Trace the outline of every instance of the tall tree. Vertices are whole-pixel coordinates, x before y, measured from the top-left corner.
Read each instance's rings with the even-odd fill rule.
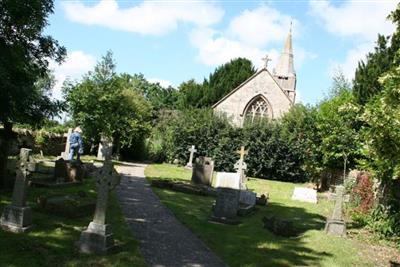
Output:
[[[204,81],[203,86],[204,90],[202,100],[201,98],[201,103],[203,107],[210,106],[214,104],[246,80],[255,73],[255,69],[250,60],[243,58],[234,59],[227,63],[218,67],[213,73],[211,73],[208,79]]]
[[[141,92],[137,88],[133,87],[126,75],[118,76],[115,72],[115,65],[111,52],[108,52],[95,67],[94,71],[86,74],[81,82],[65,84],[64,89],[65,96],[74,121],[82,126],[86,138],[93,142],[99,141],[101,135],[106,137],[113,138],[118,152],[120,147],[129,146],[133,142],[144,137],[149,132],[151,116],[151,106],[149,102],[145,100]]]
[[[14,123],[38,124],[45,118],[55,114],[60,103],[51,101],[48,94],[48,87],[42,87],[35,83],[41,78],[45,78],[48,74],[49,59],[53,59],[58,62],[62,61],[66,52],[64,47],[59,46],[57,41],[51,37],[43,34],[43,30],[48,24],[48,15],[53,12],[53,0],[34,0],[28,1],[0,0],[0,6],[0,117],[0,121],[4,128],[1,134],[0,151],[0,188],[3,187],[4,180],[6,173],[6,166],[9,148],[9,140],[12,135],[12,128]]]
[[[382,84],[378,82],[379,77],[392,68],[396,53],[400,47],[400,4],[398,4],[397,9],[392,12],[388,17],[396,26],[397,28],[391,37],[380,35],[378,37],[377,44],[373,52],[368,54],[365,61],[360,61],[356,70],[354,82],[353,92],[358,103],[363,104],[367,103],[369,99],[380,92],[381,92],[383,88]]]

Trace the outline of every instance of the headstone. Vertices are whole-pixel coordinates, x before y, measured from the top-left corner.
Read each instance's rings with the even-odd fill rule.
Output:
[[[55,161],[54,178],[56,183],[74,183],[82,181],[84,179],[85,173],[82,162],[81,162],[77,160],[64,160],[62,157]]]
[[[0,219],[0,224],[2,228],[8,231],[15,232],[19,233],[28,231],[32,226],[32,215],[31,208],[26,205],[26,193],[28,182],[31,172],[35,171],[36,166],[34,161],[31,155],[31,149],[21,148],[19,159],[16,166],[16,176],[12,198],[11,206],[6,206]]]
[[[106,160],[102,168],[99,172],[96,182],[98,187],[98,192],[95,212],[93,221],[89,225],[87,229],[81,233],[80,239],[77,243],[77,246],[80,252],[85,253],[104,253],[110,250],[114,245],[113,236],[110,227],[106,222],[106,214],[109,192],[119,184],[120,180],[120,176],[114,174],[114,170],[112,162],[110,160]]]
[[[253,192],[246,190],[240,190],[240,194],[239,203],[242,204],[250,206],[255,206],[256,204],[257,198],[257,194]]]
[[[241,146],[241,149],[238,151],[236,152],[240,155],[240,159],[235,163],[234,167],[239,174],[240,176],[240,187],[241,189],[245,189],[247,188],[245,182],[246,184],[246,177],[245,172],[247,169],[247,165],[244,161],[244,157],[248,154],[248,150],[245,150],[244,146]]]
[[[222,223],[231,224],[235,224],[239,223],[237,217],[237,213],[239,206],[239,194],[240,196],[239,190],[228,188],[217,188],[217,198],[213,210],[213,214],[210,220]]]
[[[97,155],[97,159],[100,160],[106,160],[106,158],[111,158],[112,154],[113,147],[113,143],[111,139],[105,137],[101,137],[101,141],[100,141]]]
[[[195,184],[198,184],[210,186],[212,185],[212,181],[214,169],[214,162],[211,158],[207,157],[198,157],[196,161],[193,168],[191,182]]]
[[[331,218],[327,220],[325,227],[325,231],[329,234],[341,236],[345,236],[346,234],[346,225],[343,219],[342,212],[344,188],[343,186],[336,186],[336,199],[334,208],[333,213]]]
[[[296,187],[294,190],[292,197],[292,200],[297,200],[305,202],[314,203],[316,204],[317,202],[317,191],[313,189],[308,188],[304,188]]]
[[[64,134],[65,137],[66,135],[66,141],[65,148],[64,152],[61,153],[61,158],[65,159],[63,160],[68,160],[70,147],[69,139],[71,134],[72,134],[73,129],[71,128],[69,128],[67,134]]]
[[[226,188],[230,188],[239,190],[240,188],[240,174],[236,173],[224,172],[218,172],[216,176],[216,180],[215,185],[216,188],[222,187]]]
[[[197,152],[197,150],[196,150],[194,145],[192,145],[190,149],[189,147],[188,151],[190,152],[190,155],[189,160],[186,166],[188,168],[192,168],[193,162],[193,157],[195,152]]]

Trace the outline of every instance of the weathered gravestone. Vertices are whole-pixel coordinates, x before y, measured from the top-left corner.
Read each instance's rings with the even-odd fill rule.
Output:
[[[85,169],[83,168],[83,164],[81,161],[77,160],[64,160],[63,158],[59,158],[61,159],[56,160],[55,164],[54,175],[55,182],[60,183],[73,183],[80,182],[84,179],[85,175]]]
[[[101,141],[100,141],[97,155],[97,159],[100,160],[106,160],[107,158],[111,158],[112,154],[113,147],[113,143],[111,139],[105,137],[101,137]]]
[[[241,148],[239,151],[236,152],[240,155],[240,159],[235,163],[234,167],[239,175],[240,175],[240,187],[241,189],[245,189],[247,188],[245,182],[246,184],[247,179],[245,173],[245,172],[247,169],[247,165],[244,161],[244,156],[248,154],[248,150],[245,150],[243,145]]]
[[[68,160],[69,156],[70,146],[69,140],[70,136],[72,133],[73,129],[71,128],[69,128],[67,134],[64,134],[65,137],[66,135],[66,141],[65,148],[64,152],[61,153],[61,158],[65,159],[63,160]]]
[[[238,215],[243,216],[248,214],[254,211],[257,199],[257,194],[253,192],[246,190],[240,190],[239,203]]]
[[[31,150],[23,148],[20,151],[19,159],[16,165],[16,177],[13,192],[11,205],[6,206],[0,219],[0,224],[2,228],[8,231],[15,232],[24,232],[29,230],[32,226],[32,215],[31,208],[26,205],[26,193],[28,182],[31,172],[35,171],[36,166],[34,161],[31,155]]]
[[[317,201],[317,191],[313,189],[308,188],[304,188],[296,187],[294,190],[292,197],[292,200],[297,200],[305,202],[315,203],[316,205]]]
[[[210,186],[212,185],[212,181],[214,169],[214,162],[211,158],[207,157],[201,157],[197,158],[192,171],[192,175],[191,182],[195,184],[198,184]]]
[[[104,253],[110,250],[114,245],[113,235],[111,231],[110,225],[106,224],[106,214],[109,192],[117,186],[120,182],[120,176],[114,174],[114,170],[112,162],[110,160],[106,160],[102,168],[99,172],[97,179],[98,192],[95,212],[93,221],[89,225],[86,230],[81,233],[80,239],[77,243],[77,246],[80,252],[85,253]]]
[[[213,214],[211,217],[211,221],[229,224],[237,224],[240,222],[237,218],[237,213],[239,206],[239,197],[240,193],[239,190],[234,189],[230,188],[223,188],[221,187],[217,189],[217,198],[215,204],[213,208]]]
[[[336,186],[336,199],[333,213],[331,218],[327,220],[325,227],[325,231],[329,234],[343,236],[347,235],[346,234],[346,225],[343,219],[342,212],[344,188],[343,186]]]
[[[221,187],[226,188],[236,189],[239,190],[240,188],[240,174],[238,173],[222,172],[218,172],[216,176],[215,187],[217,188]]]
[[[189,160],[186,166],[188,168],[192,168],[193,164],[193,161],[194,153],[198,151],[196,150],[194,145],[192,145],[191,148],[188,149],[188,150],[190,153]]]

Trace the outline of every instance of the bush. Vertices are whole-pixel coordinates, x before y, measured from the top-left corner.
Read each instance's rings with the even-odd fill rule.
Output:
[[[373,209],[374,199],[373,184],[368,174],[364,172],[363,172],[358,175],[356,183],[352,190],[352,202],[354,202],[357,207],[357,211],[358,211],[365,214],[371,211],[372,207]]]

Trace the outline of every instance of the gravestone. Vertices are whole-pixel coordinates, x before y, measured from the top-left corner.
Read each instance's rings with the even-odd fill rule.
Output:
[[[65,137],[66,135],[66,141],[65,148],[64,152],[61,153],[61,158],[65,159],[63,160],[68,160],[69,156],[70,145],[69,140],[70,136],[72,133],[73,129],[71,128],[69,128],[67,134],[64,134]]]
[[[16,177],[13,192],[11,205],[5,207],[2,215],[0,219],[0,224],[3,229],[8,231],[15,232],[19,233],[28,231],[32,226],[32,215],[31,208],[26,205],[26,192],[28,184],[28,180],[32,173],[35,169],[36,165],[31,155],[31,149],[22,148],[20,151],[19,159],[16,165]]]
[[[331,218],[327,220],[325,227],[325,231],[329,234],[341,236],[345,236],[346,234],[346,225],[343,219],[342,212],[344,188],[343,186],[336,186],[336,199],[334,208],[333,213]]]
[[[237,224],[240,222],[237,218],[237,213],[239,206],[239,197],[240,193],[239,190],[228,188],[221,188],[223,187],[217,189],[217,198],[213,210],[213,214],[211,217],[211,221],[213,221],[228,224]]]
[[[73,183],[80,182],[84,179],[85,175],[85,171],[83,167],[83,163],[81,161],[77,160],[64,160],[63,158],[59,158],[55,163],[54,175],[54,179],[56,183]]]
[[[294,190],[292,197],[292,200],[297,200],[316,204],[317,202],[317,191],[313,189],[308,188],[304,188],[296,187]]]
[[[239,173],[223,172],[217,172],[215,186],[217,188],[221,187],[226,188],[236,189],[239,190],[240,188],[240,175]]]
[[[240,204],[248,205],[249,206],[253,206],[253,208],[256,204],[257,198],[257,194],[253,192],[246,190],[240,190],[240,196],[239,200]]]
[[[240,155],[240,159],[235,163],[234,167],[239,174],[240,176],[240,187],[241,189],[245,189],[247,188],[245,182],[246,184],[246,177],[245,172],[247,169],[247,165],[244,161],[244,156],[248,154],[248,150],[245,150],[244,146],[241,146],[241,149],[238,151],[236,152]]]
[[[195,184],[199,184],[203,185],[210,186],[212,185],[212,181],[214,169],[214,162],[211,158],[207,157],[200,157],[198,158],[197,158],[192,171],[192,175],[191,182]]]
[[[102,167],[96,180],[98,190],[96,206],[93,222],[92,220],[86,230],[81,233],[80,239],[77,243],[77,246],[80,252],[85,253],[104,253],[110,250],[114,245],[113,235],[111,231],[110,225],[106,224],[106,214],[109,192],[117,186],[120,182],[120,176],[114,174],[114,170],[112,162],[107,159]]]
[[[104,160],[107,158],[111,158],[112,154],[113,147],[113,143],[111,139],[105,137],[101,137],[101,141],[100,141],[97,155],[97,159],[100,160]]]
[[[188,168],[192,168],[193,164],[193,157],[195,152],[197,152],[197,150],[196,150],[194,145],[192,145],[190,149],[189,147],[188,151],[190,152],[190,155],[189,160],[186,166]]]

